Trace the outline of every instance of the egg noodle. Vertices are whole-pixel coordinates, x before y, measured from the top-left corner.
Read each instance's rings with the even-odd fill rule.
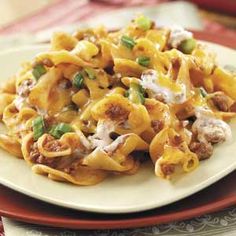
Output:
[[[19,72],[2,86],[0,92],[0,118],[7,129],[7,134],[0,134],[0,147],[13,155],[24,159],[32,168],[35,173],[45,175],[52,180],[69,182],[79,185],[95,185],[113,174],[128,175],[135,174],[144,161],[150,159],[154,165],[155,174],[160,177],[169,179],[179,171],[186,172],[192,171],[199,165],[199,161],[209,158],[213,152],[213,145],[230,139],[231,131],[227,121],[235,115],[236,83],[236,76],[216,65],[214,53],[208,51],[206,47],[193,38],[193,34],[179,27],[168,28],[156,28],[153,22],[145,16],[139,16],[121,30],[110,32],[103,27],[79,30],[72,35],[61,32],[55,33],[52,38],[50,49],[35,56],[34,60],[23,64]]]

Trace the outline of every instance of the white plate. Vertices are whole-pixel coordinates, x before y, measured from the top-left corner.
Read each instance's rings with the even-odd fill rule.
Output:
[[[137,174],[132,176],[110,177],[103,182],[95,186],[85,187],[74,186],[70,184],[55,182],[45,177],[33,173],[28,165],[22,160],[16,158],[1,150],[0,151],[0,183],[15,190],[35,198],[64,207],[95,212],[108,213],[128,213],[141,211],[163,206],[181,199],[190,195],[210,185],[236,169],[236,125],[235,122],[231,124],[233,131],[233,142],[217,146],[211,159],[201,162],[200,166],[193,172],[182,176],[176,180],[171,182],[155,177],[152,163],[146,163]],[[21,62],[30,59],[37,53],[47,49],[42,46],[30,46],[32,47],[23,48],[16,50],[6,51],[0,54],[0,75],[1,83],[16,72]],[[236,61],[236,55],[235,51],[215,44],[208,43],[209,47],[216,51],[219,57],[220,64],[231,64]]]

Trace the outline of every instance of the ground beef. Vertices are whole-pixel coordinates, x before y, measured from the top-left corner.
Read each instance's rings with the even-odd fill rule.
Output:
[[[67,145],[63,144],[58,140],[56,140],[52,137],[51,136],[47,136],[46,140],[45,141],[44,149],[47,151],[52,152],[57,152],[62,151],[67,149],[68,147]]]
[[[152,112],[155,108],[155,104],[150,104],[146,103],[144,104],[146,108],[149,112]]]
[[[210,143],[196,142],[192,142],[190,145],[190,150],[195,153],[198,157],[198,158],[200,161],[203,160],[210,158],[210,157],[213,153],[213,147]]]
[[[230,109],[230,112],[236,112],[236,102],[234,102],[230,107],[229,111]]]
[[[175,146],[179,146],[183,141],[182,137],[179,135],[175,135],[172,140],[172,145]]]
[[[166,98],[165,95],[161,93],[156,93],[158,94],[155,94],[154,98],[159,101],[163,103],[166,103],[165,100],[166,102]]]
[[[30,154],[30,158],[33,162],[37,162],[35,161],[42,156],[39,152],[38,148],[37,147],[37,143],[35,143],[31,146]]]
[[[46,58],[42,60],[42,64],[48,67],[52,67],[54,65],[52,61],[48,58]]]
[[[205,138],[207,142],[209,142],[213,144],[220,143],[224,142],[226,139],[225,133],[221,131],[223,130],[217,127],[212,127],[211,132],[206,132],[204,135]]]
[[[175,58],[171,59],[171,61],[172,65],[175,70],[179,70],[181,63],[179,58]]]
[[[230,106],[229,101],[229,97],[227,96],[222,92],[217,92],[211,99],[213,103],[217,108],[218,109],[221,111],[225,112],[229,111]]]
[[[164,125],[163,121],[157,120],[153,120],[152,122],[151,120],[151,125],[155,132],[157,133],[161,131],[163,129]]]
[[[180,120],[184,120],[188,119],[189,121],[189,118],[195,117],[194,108],[192,105],[188,105],[188,103],[185,107],[184,105],[183,108],[179,110],[176,114],[177,118]]]
[[[164,175],[164,176],[168,176],[174,173],[175,169],[175,165],[173,164],[161,164],[161,170]]]
[[[39,151],[37,145],[37,143],[35,143],[31,146],[30,155],[30,161],[37,164],[42,164],[52,167],[54,167],[54,164],[57,159],[58,158],[47,158],[42,155]]]
[[[18,108],[17,110],[16,106],[10,106],[9,109],[10,113],[18,113]]]
[[[121,120],[126,120],[128,117],[129,112],[125,109],[122,107],[118,105],[113,105],[113,103],[105,113],[111,120],[118,120],[116,119]]]
[[[231,137],[231,131],[229,126],[223,121],[222,120],[211,117],[206,118],[202,117],[204,118],[199,118],[193,123],[192,128],[193,133],[196,134],[197,137],[199,141],[209,143],[215,144],[217,143],[221,143],[225,141]]]

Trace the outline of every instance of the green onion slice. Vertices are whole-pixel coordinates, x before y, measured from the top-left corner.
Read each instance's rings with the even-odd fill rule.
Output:
[[[188,38],[190,39],[187,39],[181,42],[181,43],[178,48],[181,51],[185,54],[191,54],[194,49],[196,46],[196,40],[192,38]]]
[[[34,66],[32,72],[32,73],[36,80],[38,80],[41,76],[47,72],[46,68],[41,64],[38,64]]]
[[[206,97],[207,95],[207,94],[206,90],[202,87],[199,88],[199,89],[202,97]]]
[[[79,89],[81,88],[83,84],[84,78],[81,72],[77,72],[79,73],[76,73],[73,79],[73,85]]]
[[[96,77],[94,69],[90,68],[85,68],[84,70],[88,76],[89,79],[92,80],[96,79]]]
[[[147,17],[143,16],[139,16],[139,17],[135,19],[135,23],[137,24],[138,28],[142,29],[142,30],[146,31],[150,29],[152,24],[151,20]]]
[[[129,97],[129,90],[126,90],[124,93],[124,97]]]
[[[130,49],[133,49],[134,45],[135,47],[136,42],[131,37],[124,35],[121,37],[121,43],[126,47]]]
[[[133,102],[133,103],[140,104],[140,103],[143,104],[145,103],[144,91],[142,87],[140,87],[142,86],[136,83],[132,83],[130,84],[129,95],[128,93],[129,100]]]
[[[64,134],[69,132],[73,132],[73,128],[68,124],[64,123],[60,123],[57,125],[52,126],[51,130],[49,132],[51,135],[57,139],[58,139]]]
[[[39,116],[33,120],[33,136],[35,141],[37,141],[44,133],[45,126],[44,121],[42,116]]]
[[[150,64],[150,58],[145,56],[141,56],[137,58],[136,61],[139,65],[146,67]]]

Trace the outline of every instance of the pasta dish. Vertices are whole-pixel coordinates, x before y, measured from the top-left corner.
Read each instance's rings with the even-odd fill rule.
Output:
[[[194,38],[192,33],[180,27],[164,28],[157,28],[149,18],[140,15],[122,29],[110,32],[103,27],[79,30],[72,35],[61,32],[53,34],[49,51],[38,53],[32,61],[24,63],[18,73],[1,86],[0,93],[0,118],[8,132],[0,135],[0,147],[13,155],[25,160],[35,173],[44,175],[53,180],[68,182],[78,185],[94,185],[113,175],[132,175],[136,173],[143,162],[150,159],[156,176],[166,179],[174,178],[180,172],[189,173],[199,166],[199,162],[212,156],[214,145],[231,140],[231,129],[227,122],[236,115],[236,75],[218,66],[214,54]]]

